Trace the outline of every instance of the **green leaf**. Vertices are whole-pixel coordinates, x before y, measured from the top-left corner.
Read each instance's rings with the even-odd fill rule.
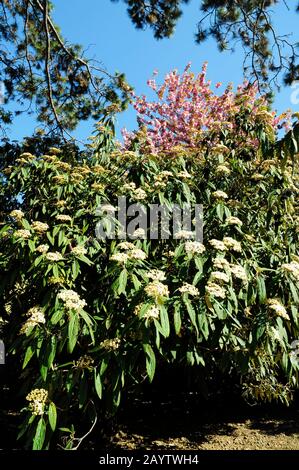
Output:
[[[260,303],[264,303],[267,297],[266,291],[266,287],[264,277],[263,277],[260,275],[258,275],[256,279],[257,279],[257,288],[259,300]]]
[[[56,310],[52,316],[51,319],[51,323],[53,324],[57,324],[60,320],[62,317],[64,313],[64,311],[62,310]]]
[[[95,387],[97,394],[101,400],[102,398],[102,383],[100,374],[94,368],[94,379]]]
[[[160,317],[161,331],[162,335],[166,338],[169,336],[170,332],[170,327],[168,314],[166,309],[164,305],[161,305],[160,308]]]
[[[79,318],[77,313],[73,313],[68,326],[68,342],[69,350],[70,354],[73,351],[77,341],[79,330]]]
[[[147,373],[150,381],[151,383],[154,377],[156,365],[156,360],[154,352],[150,344],[144,344],[143,347],[144,350],[146,355],[146,367]]]
[[[23,363],[22,368],[23,369],[25,368],[34,354],[35,352],[32,347],[33,346],[28,346],[28,347],[25,354]]]
[[[180,305],[177,303],[174,308],[174,323],[175,331],[177,335],[180,333],[181,327],[181,318],[180,309]]]
[[[118,280],[118,291],[117,289],[118,294],[125,293],[127,282],[127,278],[128,278],[127,274],[127,270],[125,269],[123,269],[120,274]]]
[[[45,438],[46,429],[46,425],[44,420],[43,417],[41,417],[38,422],[36,429],[35,435],[33,439],[33,445],[32,449],[35,450],[42,450]]]
[[[78,276],[78,275],[80,272],[80,266],[78,262],[79,261],[74,260],[72,263],[72,271],[73,279],[75,280]]]
[[[55,404],[52,402],[50,402],[49,406],[48,415],[49,423],[52,430],[54,432],[56,428],[57,418],[57,412]]]

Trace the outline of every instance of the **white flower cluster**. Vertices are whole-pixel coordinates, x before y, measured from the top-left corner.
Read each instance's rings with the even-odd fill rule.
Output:
[[[44,408],[46,403],[48,399],[48,391],[44,389],[34,389],[26,396],[26,400],[29,401],[29,407],[33,415],[43,415],[44,413]]]
[[[290,320],[290,318],[285,308],[278,299],[268,299],[267,304],[268,302],[268,308],[272,310],[276,313],[276,315],[281,317],[287,320]]]
[[[75,362],[75,366],[78,368],[83,369],[88,369],[92,368],[94,361],[94,360],[91,356],[87,355],[83,355]]]
[[[100,347],[108,351],[116,350],[119,349],[121,342],[122,341],[118,338],[113,338],[115,339],[107,339],[103,341],[100,343]]]
[[[199,291],[194,285],[186,283],[185,283],[177,290],[182,294],[188,294],[192,296],[197,296],[199,295]]]
[[[130,256],[126,253],[114,253],[114,254],[110,256],[110,260],[113,261],[120,263],[126,263],[128,261],[129,257]]]
[[[215,172],[216,170],[216,174],[228,175],[232,172],[231,171],[225,164],[221,164],[217,166]]]
[[[145,239],[146,237],[146,233],[144,229],[143,228],[139,228],[135,230],[132,235],[134,237],[132,238],[141,239]]]
[[[214,268],[219,269],[229,269],[230,265],[228,261],[224,258],[217,257],[213,259],[213,264]]]
[[[60,214],[56,215],[56,220],[63,222],[71,222],[72,220],[71,216],[64,214]]]
[[[219,271],[214,271],[211,273],[211,277],[210,277],[212,282],[214,281],[222,283],[228,283],[229,281],[229,276],[223,272]]]
[[[19,229],[14,232],[14,236],[17,238],[27,239],[31,237],[31,232],[29,230],[25,229]]]
[[[137,260],[145,260],[147,257],[146,253],[143,250],[136,248],[135,249],[130,251],[129,254],[130,259]]]
[[[45,256],[48,261],[53,262],[57,262],[63,260],[63,256],[58,252],[47,252]]]
[[[198,254],[202,254],[205,250],[205,246],[201,243],[196,241],[188,241],[186,242],[185,242],[184,246],[186,253],[194,255]]]
[[[125,252],[117,252],[111,255],[110,258],[111,261],[115,261],[119,263],[125,263],[129,260],[138,260],[142,261],[146,259],[147,257],[146,253],[142,250],[138,248],[136,248],[134,244],[129,242],[121,242],[117,247],[117,248],[125,250]]]
[[[160,314],[159,308],[156,306],[153,305],[144,313],[143,318],[146,319],[150,320],[153,319],[158,319]],[[139,316],[142,308],[144,304],[140,304],[136,306],[134,310],[134,313]]]
[[[230,237],[224,237],[223,240],[223,242],[226,248],[238,252],[242,252],[241,243],[234,239]]]
[[[78,311],[83,309],[87,304],[85,300],[81,299],[79,295],[74,291],[69,289],[65,289],[65,290],[60,291],[57,296],[58,299],[62,300],[66,308],[70,310],[74,310]]]
[[[246,270],[240,265],[230,264],[230,270],[234,277],[243,281],[243,282],[247,282],[248,280]]]
[[[45,232],[49,229],[49,225],[46,223],[45,223],[38,221],[34,221],[31,226],[34,231],[41,234]]]
[[[286,263],[281,266],[281,269],[286,272],[291,274],[296,280],[299,280],[299,263],[294,261],[290,262],[292,263]]]
[[[81,256],[86,254],[87,252],[86,248],[80,245],[76,245],[78,246],[73,247],[71,251],[75,256]]]
[[[23,211],[15,209],[16,210],[11,211],[9,215],[15,219],[15,220],[20,221],[24,216],[24,215]]]
[[[130,250],[135,249],[135,245],[134,244],[130,242],[125,241],[123,242],[122,242],[117,245],[117,249],[122,250]]]
[[[26,314],[27,317],[29,317],[28,319],[22,326],[19,334],[26,334],[29,329],[39,324],[45,324],[46,321],[43,310],[42,311],[41,307],[36,306],[31,308],[30,308]]]
[[[133,195],[134,199],[139,201],[142,200],[146,199],[147,195],[146,191],[141,188],[136,188],[133,193]]]
[[[47,253],[49,249],[49,245],[45,244],[43,244],[39,245],[36,249],[36,251],[43,254]]]
[[[223,191],[219,190],[212,192],[212,196],[216,199],[227,199],[228,197],[227,193]]]
[[[175,239],[189,239],[194,237],[194,233],[191,231],[184,230],[180,230],[176,232],[175,233]]]
[[[216,298],[220,298],[223,299],[226,297],[226,293],[225,289],[221,286],[213,282],[209,281],[206,286],[205,289],[208,294]]]
[[[166,280],[166,276],[164,271],[157,269],[152,269],[146,273],[146,276],[150,279],[158,281],[161,281]]]
[[[180,172],[177,175],[178,178],[187,179],[192,178],[192,175],[188,172],[185,170]]]
[[[223,241],[215,239],[211,239],[209,242],[210,245],[214,248],[219,251],[226,251],[227,249],[227,248]]]
[[[226,224],[231,225],[236,225],[241,227],[243,224],[243,222],[237,217],[231,216],[226,218]]]
[[[156,298],[163,297],[168,297],[169,293],[168,286],[167,286],[159,281],[156,280],[151,282],[145,287],[145,290],[146,294],[150,297]]]

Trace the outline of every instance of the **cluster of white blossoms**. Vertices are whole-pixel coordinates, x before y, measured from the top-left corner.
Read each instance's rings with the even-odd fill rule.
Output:
[[[48,399],[48,391],[44,389],[33,389],[26,397],[26,399],[29,403],[29,407],[33,415],[43,415],[44,411],[45,405]]]
[[[74,310],[78,311],[83,309],[87,304],[85,300],[81,299],[79,295],[74,291],[69,289],[65,289],[65,290],[60,291],[57,296],[58,299],[62,300],[66,308],[70,310]]]
[[[157,269],[152,269],[146,273],[146,277],[154,281],[162,281],[166,280],[166,276],[164,271]]]
[[[290,262],[292,263],[288,263],[282,264],[281,269],[286,272],[291,274],[296,280],[299,280],[299,263],[295,261]]]
[[[211,239],[210,241],[209,239],[209,244],[214,248],[219,251],[226,251],[227,249],[227,248],[223,241],[215,239]]]
[[[130,250],[135,249],[135,245],[131,242],[123,241],[125,242],[121,242],[117,245],[117,249],[122,250]]]
[[[48,261],[53,262],[57,262],[63,260],[63,256],[58,252],[47,252],[45,256]]]
[[[153,305],[144,313],[143,318],[146,319],[150,320],[153,319],[158,319],[160,314],[160,311],[158,307],[154,305]],[[134,312],[138,317],[144,304],[140,304],[135,307]]]
[[[52,179],[55,183],[59,184],[63,184],[67,182],[67,178],[66,175],[56,175],[52,177]]]
[[[71,222],[72,220],[71,216],[64,214],[60,214],[56,215],[56,220],[63,222]]]
[[[217,175],[218,174],[228,175],[232,172],[231,171],[225,164],[221,164],[217,166],[215,171]]]
[[[137,260],[145,260],[147,257],[147,255],[143,250],[136,248],[127,253],[128,254],[130,259]]]
[[[115,261],[119,263],[125,263],[129,260],[143,261],[147,258],[147,254],[142,250],[138,248],[136,248],[134,244],[130,242],[122,242],[116,246],[118,249],[122,249],[126,252],[117,252],[111,255],[110,258],[111,261]]]
[[[230,265],[230,263],[224,258],[217,257],[213,259],[213,267],[217,269],[229,269]]]
[[[186,294],[184,293],[194,296],[198,296],[199,294],[199,290],[193,285],[188,283],[184,283],[178,290],[181,294]]]
[[[285,308],[278,299],[268,299],[267,303],[269,309],[274,311],[276,314],[276,315],[281,317],[287,320],[290,320],[290,318]]]
[[[116,350],[119,349],[121,342],[122,341],[118,338],[113,338],[115,339],[107,339],[103,341],[100,343],[100,347],[108,351]]]
[[[19,229],[14,232],[14,236],[17,238],[27,239],[31,237],[31,232],[29,230],[25,229]]]
[[[55,164],[56,168],[60,169],[64,171],[68,171],[71,170],[71,165],[66,162],[58,161]]]
[[[23,324],[20,330],[19,334],[26,334],[29,329],[39,324],[45,324],[46,320],[44,314],[44,313],[41,307],[36,306],[31,308],[30,308],[26,314],[27,317],[29,317],[27,321]]]
[[[219,190],[212,192],[212,196],[216,199],[227,199],[228,197],[227,193],[223,191]]]
[[[237,252],[242,252],[241,243],[234,239],[230,237],[224,237],[223,240],[223,242],[226,248],[230,249]]]
[[[237,225],[241,227],[243,224],[243,222],[237,217],[231,216],[226,218],[226,224],[231,225]]]
[[[226,273],[219,271],[213,271],[211,274],[210,278],[212,282],[214,281],[222,283],[228,283],[229,281],[229,277]]]
[[[132,237],[138,239],[145,239],[146,237],[146,233],[144,229],[140,227],[140,228],[137,229],[133,232]]]
[[[145,290],[146,294],[150,297],[156,298],[163,297],[168,297],[169,295],[169,291],[168,286],[164,284],[159,281],[156,280],[151,282],[145,287]]]
[[[243,281],[244,283],[248,281],[248,279],[246,271],[241,265],[231,264],[230,265],[230,270],[234,277]]]
[[[49,225],[46,223],[44,223],[39,221],[35,221],[33,222],[32,222],[31,226],[34,231],[41,234],[45,232],[49,229]]]
[[[110,260],[113,261],[120,263],[126,263],[128,260],[129,259],[129,255],[126,253],[120,252],[122,253],[115,253],[110,256]]]
[[[205,246],[201,243],[197,241],[188,241],[186,242],[185,242],[184,246],[186,253],[194,255],[197,254],[202,254],[205,250]]]
[[[42,244],[38,246],[35,251],[36,251],[43,254],[47,253],[49,249],[49,245],[45,244]]]
[[[194,235],[193,231],[181,230],[178,231],[174,233],[175,237],[173,238],[178,239],[189,239],[194,237]]]
[[[92,368],[94,361],[94,360],[91,356],[87,355],[82,355],[75,363],[75,367],[82,369],[88,369]]]
[[[75,256],[81,256],[86,254],[87,253],[87,249],[83,246],[82,245],[78,245],[74,247],[73,247],[71,251]]]
[[[146,199],[147,195],[146,191],[141,188],[136,188],[133,193],[132,195],[136,201],[137,200],[140,201]]]
[[[9,215],[15,219],[15,220],[20,221],[24,216],[24,215],[23,211],[15,209],[16,210],[11,211]]]
[[[184,171],[180,171],[177,175],[178,178],[187,179],[192,178],[192,175],[188,172],[185,170]]]
[[[64,284],[66,281],[67,280],[62,277],[52,276],[48,279],[48,283],[53,285],[58,284]]]
[[[58,200],[55,205],[57,206],[55,207],[64,207],[67,203],[67,201],[63,200]]]
[[[133,182],[129,182],[131,183],[126,183],[122,185],[122,188],[123,192],[127,192],[127,191],[131,192],[135,190],[136,188],[136,184]]]
[[[208,294],[216,298],[220,298],[223,299],[226,297],[226,293],[225,289],[221,286],[213,282],[209,281],[206,286],[205,289]]]

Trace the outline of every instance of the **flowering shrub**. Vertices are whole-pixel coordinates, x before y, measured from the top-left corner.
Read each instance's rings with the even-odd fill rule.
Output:
[[[146,375],[151,381],[161,363],[183,364],[205,370],[207,377],[216,369],[239,376],[245,397],[264,400],[279,399],[288,404],[299,381],[298,351],[292,346],[299,335],[298,313],[299,295],[298,214],[298,171],[293,158],[298,149],[298,125],[280,141],[275,140],[276,124],[266,113],[256,117],[260,111],[252,107],[252,112],[241,117],[242,145],[238,145],[240,134],[238,126],[227,131],[226,124],[214,126],[210,113],[205,140],[197,144],[171,140],[171,146],[153,138],[150,130],[141,129],[130,143],[132,149],[101,151],[102,133],[92,143],[93,155],[77,161],[65,156],[55,147],[42,157],[23,153],[14,166],[6,167],[3,191],[15,202],[15,210],[6,213],[1,230],[1,265],[2,315],[5,322],[5,338],[11,362],[20,378],[20,390],[24,405],[20,437],[26,436],[26,445],[36,449],[49,448],[51,442],[75,449],[89,424],[92,430],[101,411],[113,412],[119,405],[123,391],[143,381]],[[193,239],[190,233],[182,229],[176,239],[152,240],[139,228],[132,240],[102,240],[95,237],[99,204],[114,218],[118,195],[124,195],[128,202],[183,204],[202,203],[204,212],[204,237],[202,242]]]

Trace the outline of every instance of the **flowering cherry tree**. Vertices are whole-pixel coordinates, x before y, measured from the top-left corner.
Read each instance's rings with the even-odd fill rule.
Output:
[[[269,113],[267,99],[259,95],[257,86],[245,82],[234,92],[231,84],[226,87],[222,94],[218,94],[212,90],[211,82],[206,79],[207,63],[203,65],[201,72],[197,75],[191,72],[189,63],[181,76],[176,69],[166,75],[164,82],[159,86],[154,78],[147,81],[149,87],[155,93],[157,100],[149,101],[145,95],[136,96],[133,91],[132,96],[133,105],[138,114],[138,122],[140,127],[145,127],[147,132],[147,140],[153,152],[170,149],[177,145],[182,145],[188,148],[197,148],[208,139],[210,145],[219,142],[223,133],[234,136],[234,147],[249,145],[258,146],[258,141],[247,134],[248,126],[256,127],[263,122],[269,135],[273,139],[278,127],[287,124],[282,120],[287,117],[287,113],[277,116],[274,111]],[[124,129],[123,134],[126,147],[130,147],[136,133]],[[248,114],[247,129],[243,129],[240,120],[241,114]],[[215,85],[216,90],[223,86],[220,82]],[[158,74],[156,70],[154,76]]]

